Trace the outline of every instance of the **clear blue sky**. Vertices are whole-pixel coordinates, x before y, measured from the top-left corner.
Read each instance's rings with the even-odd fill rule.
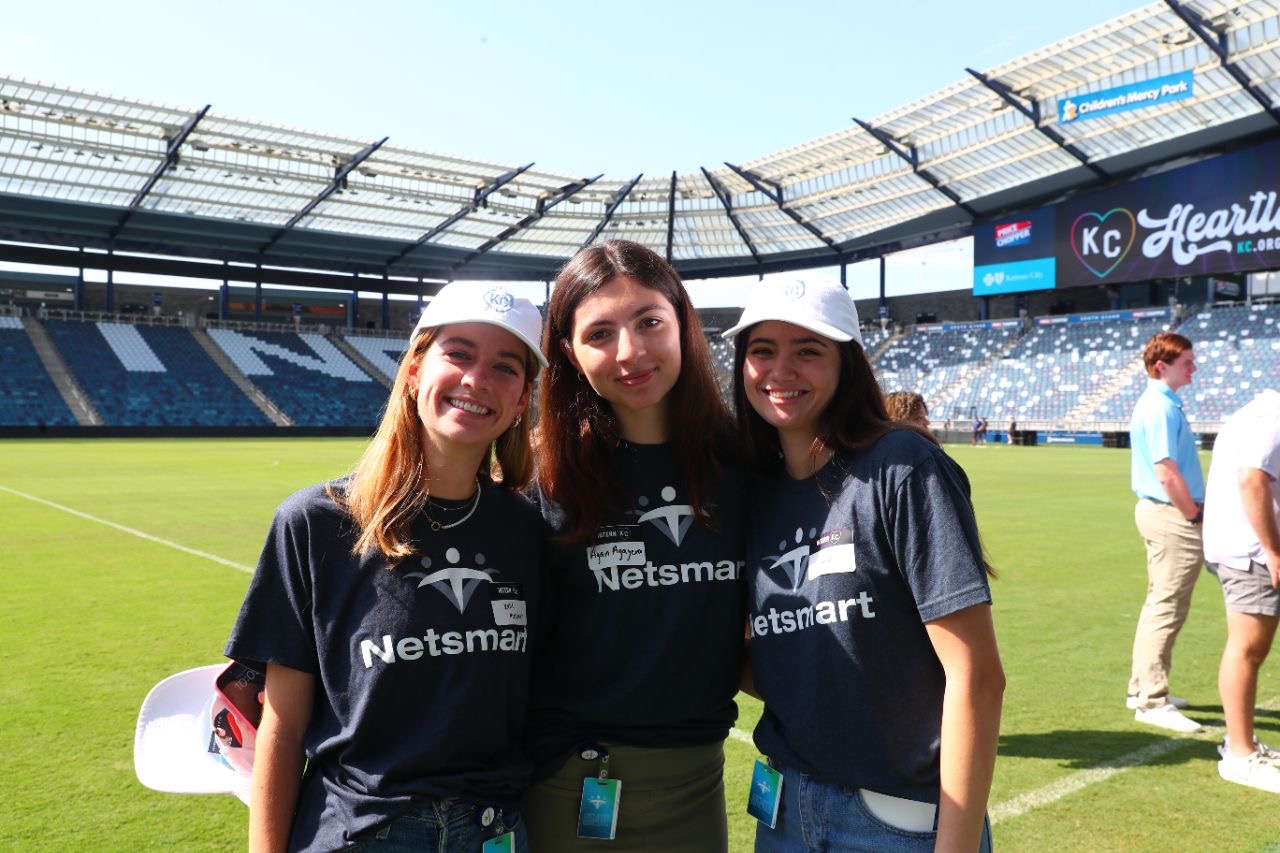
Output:
[[[1078,0],[1029,3],[833,0],[607,3],[575,0],[438,2],[218,2],[59,2],[7,4],[0,34],[0,73],[194,110],[208,103],[222,115],[372,140],[388,135],[393,144],[569,173],[618,177],[689,171],[747,160],[848,127],[851,115],[869,120],[966,77],[964,67],[988,69],[1144,5],[1133,0]],[[912,258],[893,264],[924,282],[937,264]]]

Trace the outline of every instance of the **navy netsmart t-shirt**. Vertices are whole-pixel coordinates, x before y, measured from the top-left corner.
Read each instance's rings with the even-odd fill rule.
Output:
[[[354,525],[319,485],[290,496],[278,509],[225,654],[238,659],[274,663],[317,675],[317,693],[304,745],[309,761],[290,840],[290,850],[332,850],[400,815],[417,800],[456,797],[512,808],[529,780],[532,765],[522,745],[531,658],[529,620],[537,605],[543,536],[541,519],[529,501],[485,482],[474,514],[455,528],[432,533],[422,518],[411,529],[418,554],[391,570],[382,556],[353,557]],[[470,502],[452,502],[453,510],[440,516],[445,523],[463,517]]]
[[[750,650],[755,688],[765,700],[765,711],[754,733],[757,747],[776,762],[831,783],[936,803],[939,795],[939,750],[944,674],[923,624],[991,599],[964,473],[941,450],[911,431],[892,431],[866,450],[837,454],[816,476],[801,480],[784,477],[759,483],[754,490],[748,560]]]
[[[690,746],[723,741],[738,712],[733,701],[739,680],[743,643],[746,494],[740,475],[727,471],[713,486],[714,529],[694,521],[686,485],[670,446],[621,443],[614,454],[613,473],[623,488],[597,535],[588,543],[552,544],[544,590],[546,623],[535,668],[529,736],[539,778],[556,772],[570,753],[587,741],[660,748]],[[561,507],[542,498],[543,515],[558,534],[568,529],[569,520]]]

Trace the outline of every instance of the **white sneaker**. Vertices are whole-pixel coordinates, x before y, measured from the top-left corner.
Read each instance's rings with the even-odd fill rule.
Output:
[[[1253,741],[1255,751],[1263,757],[1271,761],[1280,763],[1280,751],[1260,741],[1255,734]],[[1229,740],[1227,736],[1224,736],[1222,741],[1217,747],[1220,757],[1225,758],[1229,755]]]
[[[1171,702],[1152,709],[1136,709],[1134,720],[1181,733],[1195,733],[1201,730],[1200,724],[1184,715]]]
[[[1187,708],[1190,705],[1187,699],[1169,693],[1165,698],[1167,702],[1179,710]],[[1126,697],[1126,707],[1130,710],[1136,710],[1141,706],[1141,701],[1137,695],[1130,695]]]
[[[1219,775],[1225,780],[1253,787],[1273,793],[1280,793],[1280,768],[1258,751],[1246,756],[1226,755],[1218,763]]]

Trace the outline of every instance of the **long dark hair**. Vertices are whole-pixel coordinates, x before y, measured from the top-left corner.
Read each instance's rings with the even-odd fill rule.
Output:
[[[837,389],[831,401],[820,416],[811,455],[815,459],[824,447],[836,452],[869,447],[891,430],[903,430],[917,433],[939,447],[936,437],[929,431],[910,423],[891,421],[883,393],[862,347],[854,342],[835,342],[840,365]],[[734,402],[740,434],[745,437],[747,454],[755,471],[766,476],[780,476],[785,470],[778,433],[752,407],[746,396],[743,369],[754,324],[735,336]],[[986,557],[986,549],[979,536],[982,564],[987,574],[994,579],[998,575]]]
[[[712,357],[699,319],[677,272],[666,261],[639,243],[615,240],[582,249],[559,271],[548,307],[543,346],[549,365],[542,380],[537,450],[539,484],[549,497],[564,507],[570,519],[569,541],[590,539],[602,524],[618,484],[610,481],[611,458],[621,434],[612,407],[580,379],[561,342],[572,341],[574,313],[582,300],[622,276],[664,295],[678,317],[682,368],[666,402],[667,435],[681,469],[697,519],[707,524],[712,480],[721,468],[731,434],[729,413],[719,395],[712,368]]]
[[[839,360],[839,377],[836,391],[830,403],[820,415],[812,453],[815,459],[823,447],[837,452],[869,447],[890,430],[909,428],[924,435],[936,444],[936,439],[928,432],[906,424],[895,423],[890,419],[882,392],[863,349],[856,342],[834,342]],[[778,433],[752,407],[746,396],[743,372],[750,335],[756,326],[750,326],[735,337],[734,400],[739,431],[746,441],[746,450],[756,471],[769,476],[777,476],[784,470]]]

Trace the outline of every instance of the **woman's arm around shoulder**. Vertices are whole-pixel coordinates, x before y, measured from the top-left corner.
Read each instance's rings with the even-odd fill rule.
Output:
[[[1005,678],[998,653],[990,604],[979,604],[946,615],[925,624],[927,632],[945,673],[945,687],[941,728],[940,767],[941,784],[936,851],[971,851],[978,850],[994,771]]]
[[[286,850],[301,782],[304,761],[303,740],[312,710],[316,676],[276,664],[268,664],[263,716],[258,730],[250,792],[249,848],[252,853],[275,853]]]

